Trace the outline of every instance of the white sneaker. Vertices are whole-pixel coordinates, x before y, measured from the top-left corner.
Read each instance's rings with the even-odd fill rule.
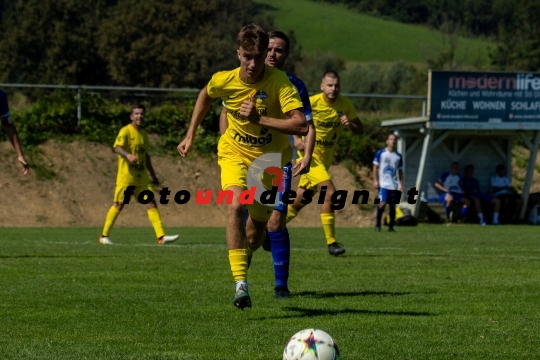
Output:
[[[101,236],[100,236],[98,240],[98,242],[102,244],[110,245],[114,244],[110,241],[109,237]]]
[[[158,244],[162,245],[167,243],[171,243],[177,240],[179,236],[177,235],[165,235],[163,236],[157,240],[158,242]]]

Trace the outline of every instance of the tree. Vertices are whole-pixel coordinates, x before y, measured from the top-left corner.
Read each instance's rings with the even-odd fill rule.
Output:
[[[236,47],[236,37],[241,26],[253,21],[254,6],[251,0],[149,0],[142,2],[138,0],[120,0],[117,5],[109,9],[108,16],[103,22],[99,32],[98,52],[106,62],[108,71],[114,83],[120,85],[173,87],[202,86],[208,81],[211,74],[218,70],[231,69],[237,66]]]
[[[113,1],[105,0],[86,1],[82,0],[18,0],[9,12],[2,25],[0,41],[0,69],[0,80],[12,82],[31,83],[77,84],[94,84],[106,82],[107,77],[103,63],[97,54],[95,46],[95,34],[105,9]]]

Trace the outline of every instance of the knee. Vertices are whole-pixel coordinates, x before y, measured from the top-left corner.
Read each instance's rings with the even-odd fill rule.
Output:
[[[122,210],[124,205],[123,203],[119,203],[115,202],[113,206],[119,211],[121,211]]]
[[[239,203],[234,203],[234,202],[230,205],[229,206],[229,211],[228,209],[229,215],[229,216],[240,217],[242,217],[244,214],[245,210],[245,206]]]
[[[268,231],[278,231],[283,230],[285,229],[286,219],[286,214],[278,211],[274,211],[272,215],[267,224],[267,227]]]

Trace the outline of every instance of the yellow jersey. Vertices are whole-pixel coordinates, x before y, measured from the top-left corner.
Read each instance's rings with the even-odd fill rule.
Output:
[[[229,71],[215,73],[207,86],[207,94],[213,98],[221,98],[227,111],[228,127],[220,142],[220,146],[231,146],[238,152],[250,158],[255,158],[265,153],[272,152],[281,152],[289,146],[288,135],[252,123],[240,114],[241,104],[252,96],[256,104],[257,112],[261,115],[285,120],[285,113],[292,110],[304,108],[298,93],[284,72],[269,66],[265,66],[263,79],[254,84],[244,83],[240,78],[240,68]]]
[[[112,148],[121,147],[127,152],[136,156],[138,160],[136,164],[131,164],[125,157],[118,155],[118,164],[117,185],[134,185],[136,186],[149,184],[150,182],[146,166],[146,157],[149,146],[149,141],[147,132],[142,129],[137,130],[130,123],[121,129]]]
[[[314,125],[316,129],[316,141],[313,153],[313,157],[315,157],[324,164],[327,168],[331,166],[337,141],[342,131],[344,126],[341,122],[340,118],[345,114],[351,120],[357,118],[356,111],[351,101],[347,98],[341,95],[333,103],[329,103],[324,100],[322,93],[316,95],[310,96],[310,101],[312,108]],[[299,154],[303,157],[303,153]]]

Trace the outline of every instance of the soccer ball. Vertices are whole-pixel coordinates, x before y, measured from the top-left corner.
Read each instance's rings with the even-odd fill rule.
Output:
[[[285,347],[283,355],[283,360],[340,360],[340,355],[337,343],[333,339],[328,333],[318,329],[305,329],[292,336]]]

